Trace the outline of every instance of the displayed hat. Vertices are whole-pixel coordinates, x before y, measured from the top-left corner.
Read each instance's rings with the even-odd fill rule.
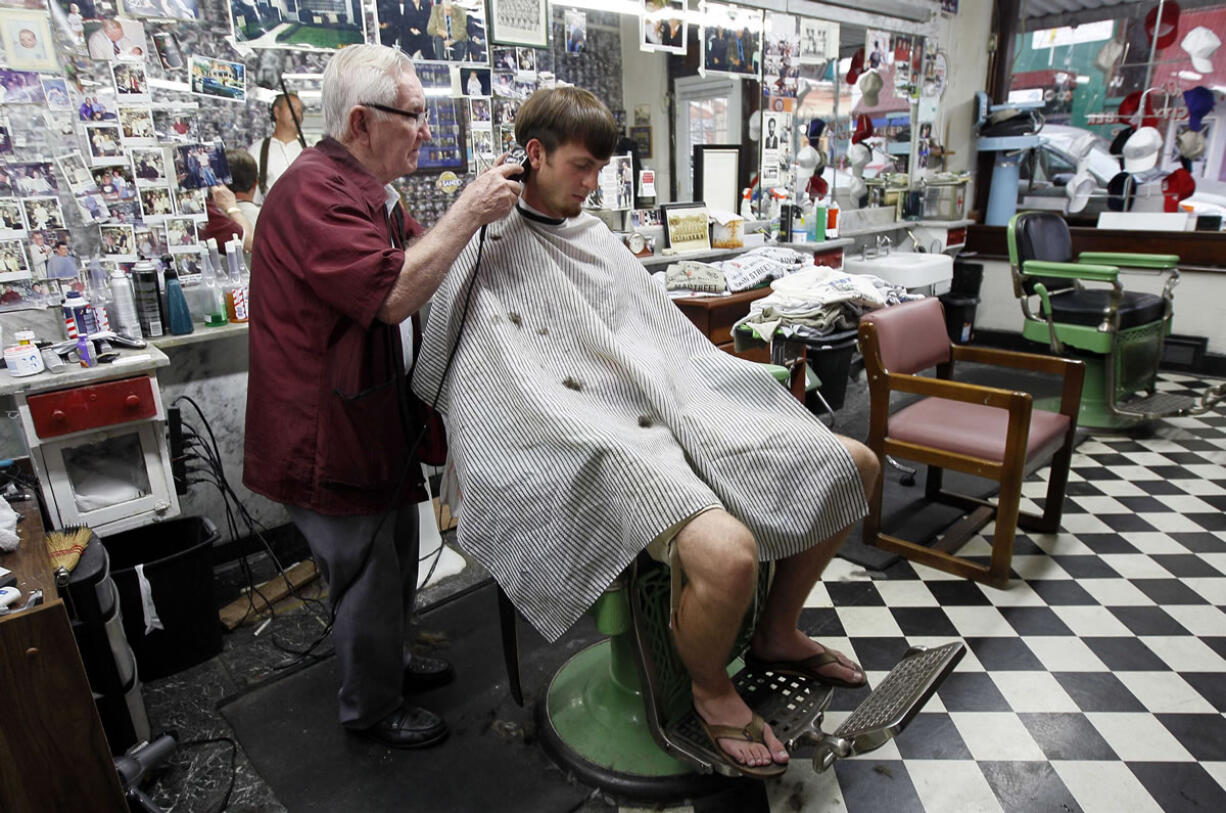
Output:
[[[821,160],[821,153],[811,145],[806,144],[797,152],[796,163],[798,167],[811,173],[816,170]]]
[[[1132,176],[1126,172],[1120,172],[1112,178],[1108,184],[1108,207],[1114,211],[1127,211],[1131,209],[1135,192],[1135,186]]]
[[[748,138],[752,141],[757,141],[760,139],[762,127],[762,118],[761,111],[754,111],[749,117],[747,122],[748,128]]]
[[[1098,52],[1095,58],[1094,63],[1105,75],[1112,71],[1124,50],[1124,45],[1116,39],[1109,39]]]
[[[1128,126],[1121,129],[1114,138],[1109,148],[1110,154],[1122,157],[1124,145],[1135,132],[1134,127]]]
[[[865,58],[865,53],[862,47],[853,54],[848,72],[846,76],[846,84],[851,85],[856,84],[860,76],[864,72]]]
[[[1140,110],[1141,101],[1144,94],[1140,91],[1134,91],[1126,96],[1119,105],[1118,112],[1121,117],[1127,118],[1132,116]],[[1142,118],[1141,125],[1147,127],[1157,127],[1159,122],[1157,116],[1147,115]],[[1145,98],[1145,114],[1151,114],[1156,112],[1152,93]]]
[[[868,107],[876,107],[879,103],[879,98],[880,92],[884,84],[882,77],[876,70],[870,70],[863,73],[858,82],[858,86],[864,102]]]
[[[1161,7],[1161,20],[1158,16],[1158,5],[1150,9],[1145,18],[1145,28],[1149,38],[1155,40],[1157,48],[1164,48],[1173,44],[1177,36],[1180,7],[1174,0],[1168,0]]]
[[[1183,92],[1184,102],[1188,112],[1188,121],[1190,129],[1197,131],[1201,130],[1203,117],[1213,110],[1216,100],[1213,92],[1203,86],[1197,86]]]
[[[1124,161],[1123,167],[1126,172],[1132,173],[1141,172],[1152,168],[1157,164],[1162,144],[1162,137],[1158,130],[1152,127],[1142,127],[1133,134],[1125,144],[1122,152]]]
[[[825,197],[829,191],[829,185],[821,175],[815,172],[808,180],[806,191],[807,195],[812,199],[820,199]]]
[[[1189,31],[1181,43],[1181,48],[1189,54],[1193,67],[1202,74],[1210,74],[1214,70],[1211,57],[1221,44],[1219,37],[1210,29],[1204,26],[1199,26]]]
[[[826,126],[825,121],[819,118],[814,118],[809,123],[807,133],[807,139],[811,145],[816,146],[816,142],[821,136]]]
[[[1164,211],[1169,212],[1179,212],[1179,202],[1191,196],[1195,192],[1196,184],[1191,174],[1184,169],[1177,169],[1169,174],[1162,182],[1162,186],[1164,198]]]
[[[1084,209],[1097,186],[1095,179],[1087,172],[1082,171],[1077,173],[1068,183],[1064,189],[1069,199],[1068,213],[1077,213]]]
[[[1202,157],[1206,148],[1205,136],[1202,132],[1189,129],[1184,129],[1177,137],[1177,145],[1181,159],[1195,160]]]
[[[858,175],[869,162],[871,159],[871,149],[867,146],[861,143],[855,143],[850,146],[847,152],[847,157],[853,174]]]
[[[867,114],[862,113],[857,116],[854,132],[851,139],[852,144],[857,144],[873,136],[875,132],[871,119]]]

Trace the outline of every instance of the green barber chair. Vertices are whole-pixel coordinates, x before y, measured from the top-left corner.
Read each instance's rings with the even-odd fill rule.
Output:
[[[1023,337],[1049,346],[1054,354],[1083,360],[1087,366],[1077,425],[1095,428],[1122,429],[1159,418],[1202,413],[1223,397],[1223,385],[1210,389],[1200,398],[1157,391],[1156,384],[1165,338],[1171,331],[1173,290],[1179,281],[1178,255],[1104,252],[1081,252],[1074,261],[1069,228],[1061,215],[1052,212],[1025,212],[1014,215],[1007,228],[1007,239],[1014,290],[1024,312]],[[1124,290],[1119,278],[1121,269],[1153,271],[1167,275],[1161,295]]]

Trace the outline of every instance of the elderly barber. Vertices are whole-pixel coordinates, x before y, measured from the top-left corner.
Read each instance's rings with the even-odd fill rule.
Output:
[[[414,350],[418,310],[438,288],[462,248],[480,227],[509,214],[521,190],[515,165],[499,165],[474,179],[432,230],[425,231],[403,211],[390,181],[416,171],[420,147],[431,138],[424,93],[408,55],[380,44],[347,47],[332,58],[324,73],[322,99],[326,138],[302,154],[268,193],[253,251],[244,483],[252,490],[284,504],[304,535],[329,586],[334,618],[333,638],[341,673],[340,722],[345,728],[395,747],[414,748],[441,742],[448,730],[441,716],[406,701],[406,696],[451,680],[452,666],[439,659],[411,655],[405,639],[416,587],[418,555],[418,502],[425,498],[412,445],[421,425],[420,406],[408,391],[405,373]]]

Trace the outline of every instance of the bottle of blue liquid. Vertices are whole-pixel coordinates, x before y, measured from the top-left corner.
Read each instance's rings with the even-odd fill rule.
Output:
[[[192,333],[194,329],[190,312],[175,268],[171,267],[164,270],[164,278],[166,294],[169,331],[172,335],[184,335]]]

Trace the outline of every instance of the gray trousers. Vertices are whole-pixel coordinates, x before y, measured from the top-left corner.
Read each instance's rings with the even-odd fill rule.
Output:
[[[362,558],[383,515],[337,517],[324,515],[301,507],[286,505],[291,519],[305,537],[330,593],[330,602],[336,602],[337,592],[349,584],[337,608],[332,637],[342,679],[338,695],[340,724],[359,729],[372,725],[401,706],[403,673],[411,656],[407,635],[415,597],[419,555],[419,513],[415,503],[388,512],[377,533],[368,561],[359,574]]]

